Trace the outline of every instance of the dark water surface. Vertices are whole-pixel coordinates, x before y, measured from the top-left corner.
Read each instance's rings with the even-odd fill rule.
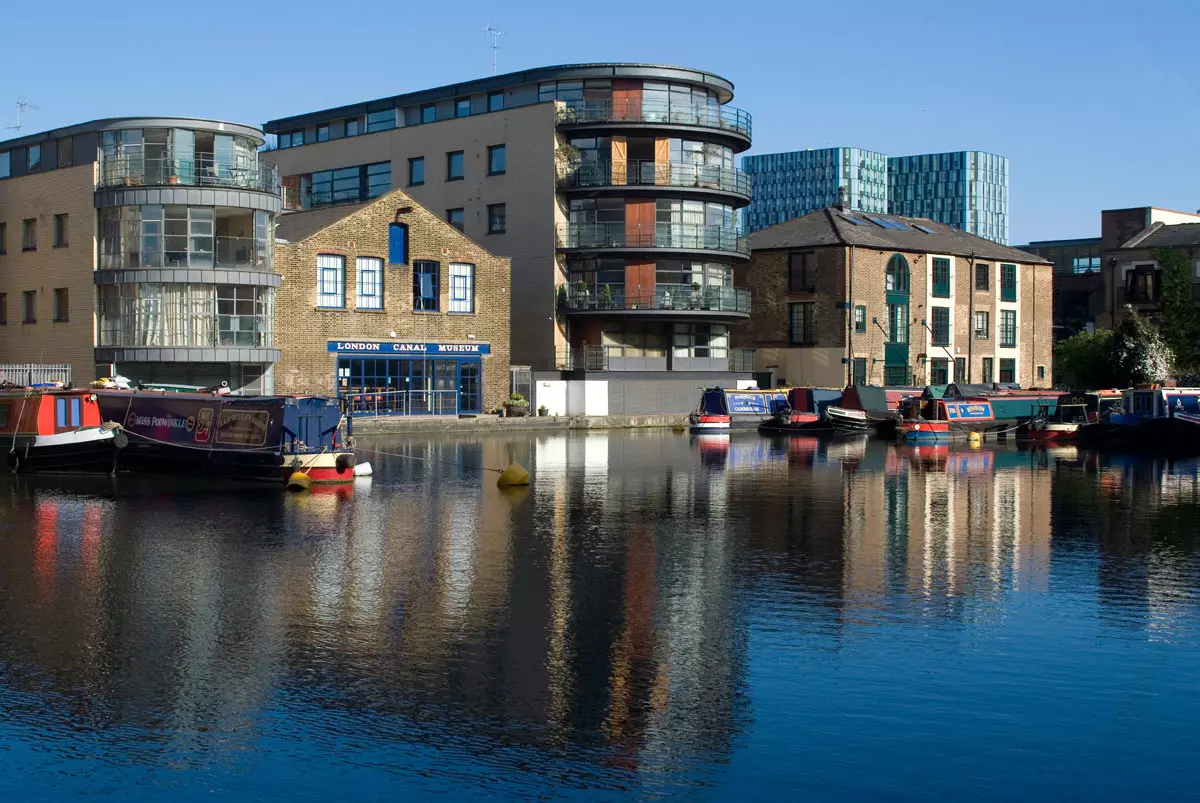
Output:
[[[367,446],[423,459],[369,454],[377,473],[346,494],[184,491],[144,482],[1,481],[0,493],[0,800],[123,799],[175,801],[237,799],[343,800],[611,798],[893,800],[1109,800],[1194,798],[1200,773],[1200,486],[1196,464],[1106,461],[1063,451],[907,451],[888,444],[759,440],[755,435],[705,443],[666,432],[375,440]],[[502,493],[478,465],[504,467],[512,458],[533,469],[533,487]]]

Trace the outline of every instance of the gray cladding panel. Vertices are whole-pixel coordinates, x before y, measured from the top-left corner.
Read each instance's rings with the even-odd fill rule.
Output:
[[[250,191],[205,190],[193,188],[164,187],[151,189],[137,189],[121,188],[100,190],[95,194],[94,207],[99,208],[114,206],[126,206],[152,204],[198,206],[226,206],[238,208],[255,209],[278,213],[281,207],[281,198],[270,194]]]

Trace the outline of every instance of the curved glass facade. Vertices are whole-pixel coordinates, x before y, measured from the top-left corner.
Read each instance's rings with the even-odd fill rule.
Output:
[[[256,190],[278,194],[279,189],[278,174],[274,167],[259,161],[257,148],[263,142],[250,137],[214,131],[182,127],[133,128],[103,131],[101,135],[99,185],[103,187],[183,185]]]
[[[275,292],[272,287],[221,284],[129,283],[106,285],[98,287],[99,326],[99,345],[104,347],[251,348],[268,348],[274,346],[273,327]]]
[[[226,207],[149,205],[109,207],[99,209],[99,231],[100,235],[98,267],[103,269],[164,267],[245,268],[268,270],[273,269],[273,234],[272,215],[266,211]]]

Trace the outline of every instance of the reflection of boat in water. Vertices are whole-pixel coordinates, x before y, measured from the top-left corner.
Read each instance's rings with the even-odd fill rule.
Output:
[[[95,395],[88,389],[64,389],[52,386],[0,390],[0,446],[7,446],[6,464],[13,473],[100,473],[112,471],[116,452],[126,439],[117,426],[104,426]]]
[[[788,389],[760,390],[728,390],[717,387],[704,390],[696,408],[688,417],[691,432],[726,431],[737,429],[754,429],[766,418],[786,407]]]

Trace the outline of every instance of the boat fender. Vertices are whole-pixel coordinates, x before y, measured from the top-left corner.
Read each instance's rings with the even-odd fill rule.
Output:
[[[353,469],[356,462],[354,454],[342,453],[337,456],[335,463],[336,468],[338,473],[342,473]]]
[[[122,431],[117,431],[113,437],[113,445],[117,450],[121,450],[127,447],[129,442],[127,434]]]
[[[10,451],[6,457],[6,464],[12,473],[16,473],[19,471],[20,461],[19,455],[15,451]]]
[[[286,484],[287,490],[300,491],[309,491],[311,487],[311,479],[308,475],[301,472],[294,472],[288,479]]]

